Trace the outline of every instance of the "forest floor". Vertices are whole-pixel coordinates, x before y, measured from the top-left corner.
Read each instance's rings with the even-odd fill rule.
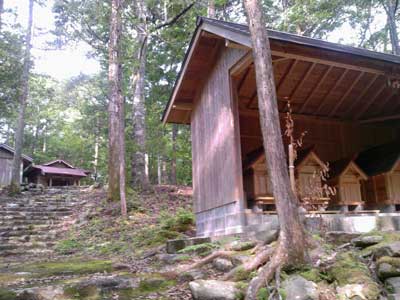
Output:
[[[178,243],[177,248],[167,252],[166,241],[173,239],[189,239],[195,235],[190,187],[158,186],[151,192],[140,194],[130,191],[128,204],[129,217],[125,220],[120,217],[119,203],[109,203],[105,201],[106,193],[101,189],[83,189],[71,196],[79,198],[72,219],[59,233],[54,243],[50,243],[47,251],[3,256],[0,251],[0,300],[129,300],[136,299],[183,300],[187,299],[204,300],[242,300],[249,281],[257,275],[257,271],[240,269],[246,262],[254,258],[258,247],[275,247],[277,232],[263,232],[250,236],[231,236],[184,247]],[[310,264],[297,269],[285,269],[265,288],[261,290],[258,299],[315,300],[355,300],[400,299],[400,234],[396,232],[373,232],[361,235],[342,232],[324,232],[312,235],[313,244],[310,250]],[[229,251],[229,256],[215,258],[204,264],[193,267],[199,261],[220,250]],[[223,280],[233,269],[237,271],[229,281]],[[27,198],[38,197],[27,194]],[[66,189],[63,196],[69,193]]]

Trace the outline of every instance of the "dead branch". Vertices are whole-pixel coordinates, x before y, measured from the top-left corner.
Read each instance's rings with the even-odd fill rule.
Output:
[[[155,30],[161,29],[161,28],[172,25],[173,24],[178,21],[179,18],[184,15],[197,3],[195,1],[193,2],[187,6],[185,8],[172,18],[161,24],[155,27]]]

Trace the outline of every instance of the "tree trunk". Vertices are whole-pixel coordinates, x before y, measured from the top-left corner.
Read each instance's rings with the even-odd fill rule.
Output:
[[[94,169],[94,176],[95,182],[97,182],[98,176],[98,167],[99,149],[99,141],[100,131],[99,127],[100,127],[98,116],[96,119],[96,122],[95,136],[94,155],[94,159],[93,163]]]
[[[108,108],[109,118],[109,157],[108,168],[109,180],[108,199],[112,201],[121,200],[121,209],[122,215],[126,216],[125,187],[125,147],[124,126],[123,122],[124,116],[124,99],[122,94],[121,83],[122,68],[120,62],[120,43],[122,27],[121,14],[122,0],[112,0],[112,6],[110,24],[109,59],[109,71],[108,75],[109,83],[109,104]]]
[[[177,148],[177,142],[178,126],[177,124],[173,124],[172,131],[172,154],[170,168],[170,180],[169,178],[170,184],[175,185],[177,184],[176,168]]]
[[[215,0],[209,0],[208,3],[207,12],[207,16],[210,18],[215,18]]]
[[[400,55],[399,37],[398,36],[396,21],[396,14],[398,6],[398,1],[394,0],[388,0],[385,6],[385,10],[387,15],[387,21],[389,29],[390,38],[392,46],[392,50],[393,54],[398,55]]]
[[[138,188],[144,190],[148,189],[149,185],[148,175],[146,171],[146,137],[145,116],[146,112],[145,103],[145,95],[144,91],[145,87],[145,80],[148,42],[147,37],[146,10],[145,4],[143,0],[138,1],[138,12],[141,23],[138,27],[139,43],[140,50],[138,54],[139,67],[137,71],[135,89],[133,97],[133,108],[132,119],[133,127],[132,138],[135,143],[135,150],[132,157],[132,184],[134,188]]]
[[[291,189],[281,132],[279,114],[277,104],[277,100],[268,34],[265,25],[266,23],[262,8],[258,0],[244,0],[248,18],[253,48],[253,52],[256,75],[258,102],[260,115],[260,121],[267,164],[268,173],[271,179],[273,195],[274,195],[276,208],[280,224],[280,241],[287,252],[287,263],[297,265],[305,262],[305,253],[306,249],[304,228],[299,213],[298,202],[295,195]]]
[[[15,146],[14,144],[15,151],[12,164],[12,175],[10,191],[13,192],[19,192],[20,188],[21,174],[22,170],[21,170],[23,141],[25,122],[25,112],[27,103],[27,99],[29,91],[29,76],[31,64],[30,60],[31,54],[32,25],[33,21],[33,8],[34,0],[29,0],[29,12],[28,25],[25,40],[25,48],[23,68],[22,76],[21,81],[21,88],[19,102],[19,112],[18,117],[17,128],[15,132]]]
[[[4,0],[0,0],[0,31],[2,27],[2,17],[4,9]]]

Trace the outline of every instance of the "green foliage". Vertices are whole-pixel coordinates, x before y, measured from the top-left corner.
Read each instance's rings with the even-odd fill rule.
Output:
[[[0,300],[15,300],[17,299],[17,295],[13,291],[7,290],[9,289],[0,288]]]
[[[74,238],[70,239],[68,239],[59,241],[56,245],[55,248],[56,251],[61,254],[68,254],[79,251],[82,247],[82,244]]]
[[[159,219],[160,221],[161,227],[165,230],[171,231],[184,232],[191,228],[195,223],[195,218],[194,213],[190,211],[182,208],[179,208],[174,216],[166,212],[162,212]]]
[[[267,288],[261,288],[258,293],[257,296],[257,300],[268,300],[269,298],[269,290],[268,292]]]
[[[208,254],[213,250],[219,248],[219,246],[213,243],[204,243],[200,244],[188,246],[183,249],[178,251],[178,253],[184,254],[189,253],[195,253],[199,255],[204,255]]]

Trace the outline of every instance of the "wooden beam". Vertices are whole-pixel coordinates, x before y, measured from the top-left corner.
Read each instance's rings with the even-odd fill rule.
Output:
[[[344,63],[340,63],[333,61],[320,59],[306,56],[279,51],[272,50],[271,53],[273,55],[285,57],[299,60],[304,61],[326,65],[334,67],[342,68],[368,73],[376,74],[381,75],[385,75],[385,72],[378,70],[370,68],[353,65]]]
[[[240,58],[237,63],[236,63],[230,68],[229,72],[231,76],[236,76],[238,75],[250,65],[253,61],[252,51],[250,50]]]
[[[289,66],[286,71],[282,76],[279,81],[279,82],[276,87],[276,94],[278,94],[280,88],[284,82],[287,77],[288,76],[289,76],[292,71],[296,66],[298,62],[297,60],[293,60]]]
[[[238,49],[246,50],[250,49],[248,47],[241,44],[236,43],[228,39],[225,39],[225,47],[229,48]]]
[[[306,81],[312,72],[316,65],[315,63],[311,63],[309,67],[305,73],[302,78],[297,84],[293,90],[290,94],[288,98],[289,101],[291,101],[297,91]]]
[[[247,108],[250,108],[255,99],[257,95],[257,88],[254,93],[253,91],[253,93],[251,97],[250,96],[247,106]]]
[[[344,101],[351,92],[356,85],[358,84],[362,77],[365,73],[364,72],[360,72],[360,73],[347,90],[339,100],[336,104],[332,111],[329,113],[328,117],[332,117],[333,116]]]
[[[316,120],[335,123],[335,124],[339,123],[341,124],[346,123],[350,123],[350,121],[343,120],[339,119],[320,116],[311,115],[307,114],[303,114],[293,113],[292,116],[294,119],[303,120]],[[259,118],[259,111],[255,109],[240,109],[239,112],[240,115],[252,117]],[[280,117],[284,118],[287,114],[284,112],[279,112]]]
[[[243,77],[240,81],[237,88],[238,88],[238,93],[240,94],[241,89],[246,79],[246,78],[252,69],[250,66],[249,66],[245,72]]]
[[[316,90],[318,90],[333,67],[334,66],[329,66],[326,70],[323,75],[318,81],[316,85],[310,92],[303,103],[300,108],[299,113],[302,114],[310,101]]]
[[[361,99],[363,99],[368,92],[368,91],[371,87],[376,81],[379,77],[379,75],[377,74],[375,74],[371,81],[368,84],[368,85],[363,88],[363,91],[356,100],[352,102],[350,106],[345,113],[345,115],[348,115],[358,103]]]
[[[340,76],[336,82],[329,91],[326,95],[321,101],[320,104],[317,109],[315,113],[317,115],[319,114],[321,109],[322,109],[323,105],[326,101],[336,89],[342,82],[345,77],[349,71],[348,69],[345,69]]]
[[[173,109],[179,110],[183,110],[185,111],[189,110],[189,111],[193,109],[193,104],[191,103],[184,103],[180,104],[175,104],[173,105]]]
[[[359,110],[354,119],[358,120],[364,113],[368,111],[369,108],[381,94],[387,86],[385,81],[384,84],[377,90],[372,98],[365,104],[364,103],[363,107]]]
[[[220,36],[206,31],[202,31],[201,34],[202,38],[203,37],[214,39],[223,40],[224,38]]]
[[[381,102],[380,106],[377,110],[377,115],[381,114],[384,110],[385,107],[396,94],[397,94],[398,90],[399,89],[392,88],[391,91],[390,95],[383,101]]]
[[[284,58],[280,58],[273,60],[272,61],[273,64],[284,61],[291,60],[291,58],[282,57]]]
[[[370,123],[379,122],[390,120],[395,120],[400,119],[400,114],[395,114],[395,115],[380,117],[373,118],[369,119],[360,120],[359,123],[362,124],[366,124]]]

